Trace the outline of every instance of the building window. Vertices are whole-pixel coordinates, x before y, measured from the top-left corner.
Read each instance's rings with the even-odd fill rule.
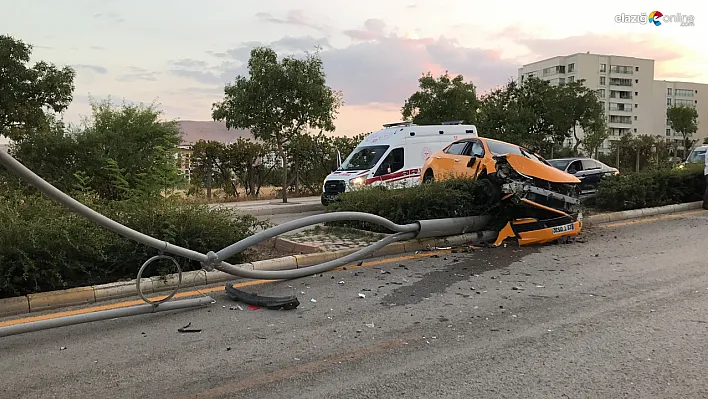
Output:
[[[629,91],[619,91],[611,90],[610,93],[610,98],[630,99],[632,99],[632,93]]]
[[[667,96],[672,96],[672,88],[667,88]]]
[[[635,79],[635,83],[639,83],[639,80],[637,79]]]
[[[604,72],[602,73],[606,72],[606,69],[607,65],[605,64],[600,64],[600,72]]]
[[[636,69],[634,70],[639,71],[639,67],[638,66],[634,68]]]
[[[667,117],[666,121],[666,125],[669,126],[670,126],[670,121]]]
[[[564,66],[558,66],[557,69],[559,73],[564,74],[566,69],[567,68],[563,65]]]
[[[561,84],[565,84],[565,78],[559,78],[559,83]]]
[[[630,79],[616,78],[611,78],[610,81],[610,85],[619,86],[632,86],[632,80]]]
[[[692,91],[694,90],[682,89],[676,89],[675,92],[675,96],[688,97],[693,97],[694,92]]]
[[[547,76],[552,74],[551,73],[552,68],[544,68],[542,72],[543,76]]]
[[[632,124],[632,120],[631,116],[630,116],[611,115],[610,118],[610,123],[628,124]]]
[[[619,103],[612,103],[611,101],[609,109],[612,111],[620,111],[631,112],[632,110],[632,106],[631,104]]]
[[[575,65],[576,64],[572,63],[568,65],[568,73],[571,73],[575,71]]]
[[[636,133],[637,132],[637,128],[635,128],[632,130]]]
[[[638,120],[638,116],[634,116],[634,120],[637,121]]]
[[[638,92],[633,93],[636,95],[634,96],[638,96]]]
[[[666,136],[670,136],[671,134],[671,129],[666,129],[666,133],[665,131]]]
[[[602,76],[600,78],[600,85],[604,86],[605,84],[606,86],[606,77]]]
[[[638,104],[634,104],[634,107],[635,109],[638,108]]]
[[[569,84],[570,83],[573,83],[575,81],[575,77],[574,76],[570,76],[568,79]]]
[[[666,105],[670,105],[668,106],[672,105],[672,103],[671,98],[667,98],[667,100]]]
[[[632,67],[630,66],[624,66],[612,65],[610,69],[611,74],[612,73],[625,74],[633,74]]]
[[[605,98],[605,94],[606,95],[605,89],[598,89],[597,91],[596,89],[597,96],[600,98]]]
[[[682,99],[675,99],[674,103],[676,106],[680,106],[695,107],[695,105],[694,101],[690,100]]]

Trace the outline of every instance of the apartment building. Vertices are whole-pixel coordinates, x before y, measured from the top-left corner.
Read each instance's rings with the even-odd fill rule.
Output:
[[[596,91],[604,107],[608,126],[611,134],[599,150],[606,152],[610,150],[610,143],[627,133],[638,134],[648,134],[667,137],[667,128],[670,138],[682,141],[681,136],[671,132],[666,119],[666,108],[674,104],[692,105],[699,108],[699,130],[694,138],[700,143],[708,136],[708,101],[705,97],[708,93],[708,84],[661,81],[654,81],[655,62],[651,59],[584,53],[578,53],[566,56],[559,56],[525,65],[519,68],[519,80],[535,77],[547,80],[553,84],[557,84],[583,80],[586,86]],[[574,138],[570,138],[566,144],[574,145]],[[577,129],[581,138],[583,133],[581,129]],[[706,121],[704,125],[700,124],[701,120]]]
[[[653,108],[657,110],[654,116],[654,126],[657,130],[662,129],[667,139],[671,138],[677,142],[682,144],[683,138],[681,134],[671,129],[670,125],[665,113],[661,113],[660,110],[673,106],[691,106],[696,108],[698,112],[698,130],[696,134],[690,138],[697,141],[698,145],[702,144],[708,135],[708,84],[659,80],[654,80],[655,103]]]
[[[186,181],[191,181],[192,167],[192,162],[191,162],[193,151],[193,147],[192,143],[183,143],[178,146],[178,151],[176,155],[178,162],[179,172],[188,180]]]

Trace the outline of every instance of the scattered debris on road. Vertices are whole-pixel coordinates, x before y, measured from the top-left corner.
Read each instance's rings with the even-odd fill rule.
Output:
[[[227,295],[233,300],[241,302],[249,305],[249,310],[253,306],[262,307],[273,310],[292,310],[298,307],[300,303],[296,296],[278,297],[269,297],[252,294],[237,289],[231,285],[226,285],[225,288]]]
[[[192,323],[190,322],[185,326],[180,328],[179,327],[177,331],[181,333],[201,333],[202,331],[202,329],[192,329],[188,328],[190,327]]]

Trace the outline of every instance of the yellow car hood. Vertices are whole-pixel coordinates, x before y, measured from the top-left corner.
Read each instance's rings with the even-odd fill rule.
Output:
[[[513,154],[507,154],[505,157],[510,165],[518,172],[524,175],[556,183],[565,183],[567,184],[580,183],[580,180],[574,176],[551,166],[546,165],[530,159],[521,155]]]

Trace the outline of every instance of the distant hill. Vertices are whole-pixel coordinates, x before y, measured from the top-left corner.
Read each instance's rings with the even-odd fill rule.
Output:
[[[233,129],[227,130],[225,122],[205,121],[178,121],[182,135],[182,140],[184,144],[190,143],[194,143],[201,139],[207,141],[218,141],[226,144],[238,140],[238,138],[248,138],[253,139],[251,132],[245,129]]]

